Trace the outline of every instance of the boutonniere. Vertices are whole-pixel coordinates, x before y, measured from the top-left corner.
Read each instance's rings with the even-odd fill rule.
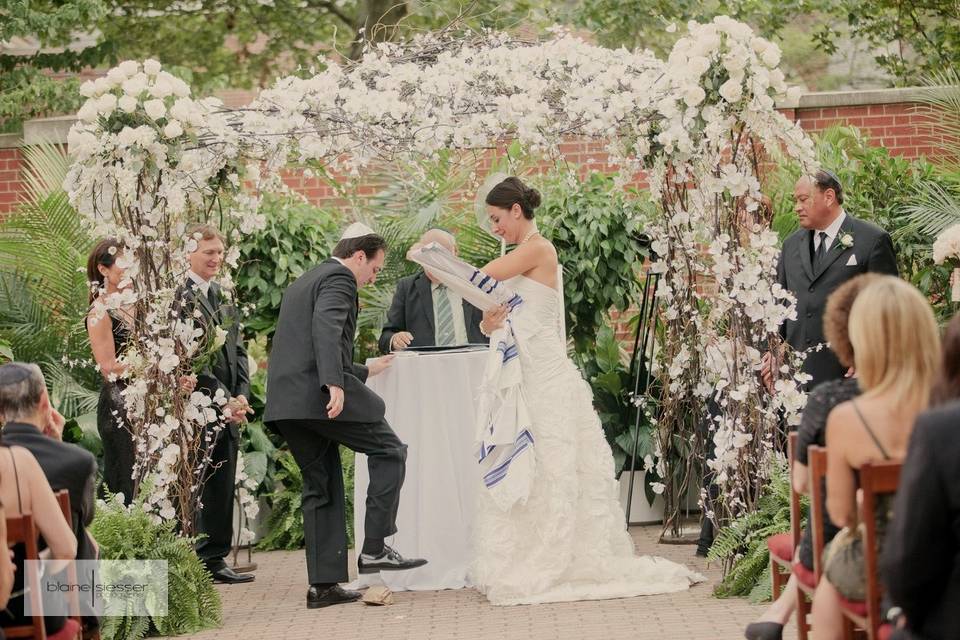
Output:
[[[843,250],[853,247],[854,241],[853,233],[852,235],[850,232],[841,234],[838,238],[838,246]]]

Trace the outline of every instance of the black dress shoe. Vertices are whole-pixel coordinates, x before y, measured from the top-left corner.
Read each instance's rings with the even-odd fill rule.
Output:
[[[228,584],[234,584],[245,583],[254,581],[255,576],[251,574],[239,574],[227,565],[215,570],[211,570],[211,574],[214,582]]]
[[[345,589],[337,584],[328,587],[315,585],[310,586],[307,593],[306,603],[308,609],[313,609],[357,601],[363,595],[359,592]]]
[[[781,640],[783,631],[784,625],[773,622],[757,622],[747,626],[745,632],[745,637],[748,640]]]
[[[368,574],[386,570],[388,571],[407,570],[426,565],[428,560],[417,558],[405,559],[397,551],[384,544],[384,551],[379,555],[375,556],[361,553],[358,559],[358,570],[360,574]]]

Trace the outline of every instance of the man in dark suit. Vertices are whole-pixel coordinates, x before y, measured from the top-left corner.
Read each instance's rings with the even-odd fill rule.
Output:
[[[404,349],[410,346],[457,345],[469,343],[487,343],[488,339],[480,332],[479,325],[483,313],[437,280],[429,272],[421,271],[416,274],[402,278],[398,282],[394,297],[378,342],[380,352],[386,354]],[[423,245],[437,242],[456,255],[456,242],[452,235],[440,229],[430,229],[422,236],[418,244]]]
[[[960,602],[960,466],[960,440],[957,436],[957,426],[960,421],[960,402],[954,401],[922,413],[916,420],[903,466],[890,524],[882,548],[880,575],[891,601],[902,609],[906,617],[906,628],[897,633],[896,638],[937,639],[960,638],[960,617],[956,608]]]
[[[801,227],[784,241],[778,264],[778,283],[796,297],[796,320],[787,320],[780,333],[793,350],[808,351],[803,371],[810,375],[809,389],[824,381],[840,378],[849,373],[826,345],[823,333],[822,318],[827,298],[842,283],[859,274],[869,272],[898,275],[895,252],[889,234],[872,223],[856,219],[843,210],[843,188],[832,173],[821,170],[811,177],[803,176],[796,182],[794,195],[795,207]],[[772,359],[769,354],[764,358],[762,371],[765,382],[770,386],[773,380]]]
[[[198,244],[189,256],[190,268],[182,293],[184,310],[193,316],[204,331],[204,340],[214,348],[203,368],[197,375],[196,389],[214,399],[220,391],[226,401],[222,412],[223,426],[213,437],[210,466],[201,493],[201,506],[197,515],[197,531],[203,536],[197,544],[197,554],[217,582],[231,584],[253,581],[254,575],[236,573],[224,560],[232,547],[236,467],[240,437],[239,427],[250,410],[248,400],[249,382],[247,353],[243,345],[238,312],[235,306],[228,301],[219,285],[214,281],[223,261],[225,249],[224,239],[217,229],[208,225],[196,225],[187,230],[187,236]],[[215,348],[218,341],[224,342],[221,347]]]
[[[41,468],[52,490],[56,492],[66,489],[69,494],[73,529],[77,542],[76,560],[96,560],[98,555],[98,547],[86,529],[94,518],[94,494],[97,466],[94,456],[86,450],[74,444],[61,442],[65,419],[51,405],[41,370],[36,364],[12,363],[3,367],[20,367],[26,377],[18,384],[27,384],[40,391],[37,403],[12,415],[0,416],[5,421],[2,437],[4,445],[22,447],[30,451]],[[85,628],[96,628],[99,624],[94,612],[85,599],[80,599]]]
[[[345,499],[338,445],[342,445],[367,456],[370,477],[366,503],[365,536],[358,558],[359,573],[409,569],[425,564],[425,559],[407,559],[383,543],[385,538],[396,533],[396,517],[405,470],[406,448],[384,419],[385,403],[363,383],[386,368],[392,356],[380,358],[367,367],[352,363],[358,308],[357,288],[374,282],[385,258],[386,241],[358,222],[347,229],[330,258],[297,279],[284,293],[268,371],[267,398],[264,421],[283,436],[303,474],[303,513],[308,579],[307,608],[317,608],[358,600],[360,593],[341,588],[338,583],[348,581]]]

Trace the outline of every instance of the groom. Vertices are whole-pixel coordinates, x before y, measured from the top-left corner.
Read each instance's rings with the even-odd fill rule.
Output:
[[[406,448],[384,419],[384,401],[364,384],[367,377],[379,374],[388,366],[392,355],[378,359],[368,367],[352,363],[358,308],[357,288],[374,282],[384,263],[386,242],[366,226],[356,222],[348,228],[334,249],[333,256],[296,280],[284,294],[270,358],[264,421],[283,436],[303,474],[303,513],[308,576],[307,608],[318,608],[358,600],[360,593],[341,588],[338,583],[348,581],[345,500],[339,449],[341,444],[368,457],[369,476],[363,546],[357,560],[360,574],[416,568],[426,563],[424,559],[406,559],[383,542],[396,532],[396,517],[405,470]]]

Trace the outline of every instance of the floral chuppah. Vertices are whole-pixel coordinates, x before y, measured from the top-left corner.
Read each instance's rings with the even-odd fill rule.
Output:
[[[426,35],[406,44],[380,44],[356,64],[334,65],[309,78],[282,78],[246,109],[230,110],[214,99],[193,100],[185,83],[162,71],[155,61],[124,63],[81,89],[88,98],[68,139],[75,161],[65,188],[98,235],[116,235],[124,244],[124,265],[136,293],[100,304],[104,308],[135,300],[136,317],[126,402],[142,455],[147,507],[163,517],[190,521],[198,496],[197,470],[204,465],[201,427],[214,413],[201,393],[185,398],[174,393],[175,381],[202,349],[203,335],[174,311],[176,285],[184,272],[191,241],[182,238],[187,224],[199,220],[217,222],[235,241],[265,224],[256,209],[263,193],[284,188],[278,173],[288,162],[358,173],[372,161],[434,154],[443,149],[483,148],[512,138],[529,149],[554,154],[563,138],[583,136],[606,140],[611,162],[620,166],[622,182],[644,169],[660,214],[646,222],[659,258],[667,334],[658,357],[665,396],[659,423],[658,475],[667,479],[668,503],[689,479],[667,467],[677,463],[670,450],[678,440],[691,440],[709,397],[717,407],[710,430],[717,453],[710,463],[723,490],[725,515],[749,508],[766,473],[779,409],[794,423],[803,401],[797,379],[785,371],[772,398],[762,392],[756,370],[762,352],[779,344],[777,328],[793,311],[791,296],[775,284],[776,239],[763,220],[759,176],[763,152],[786,153],[812,169],[812,145],[800,129],[774,110],[774,98],[787,93],[776,47],[737,22],[723,16],[708,24],[691,23],[665,63],[647,52],[614,51],[594,46],[561,32],[542,44],[520,42],[498,33]],[[236,267],[236,241],[226,261]]]

